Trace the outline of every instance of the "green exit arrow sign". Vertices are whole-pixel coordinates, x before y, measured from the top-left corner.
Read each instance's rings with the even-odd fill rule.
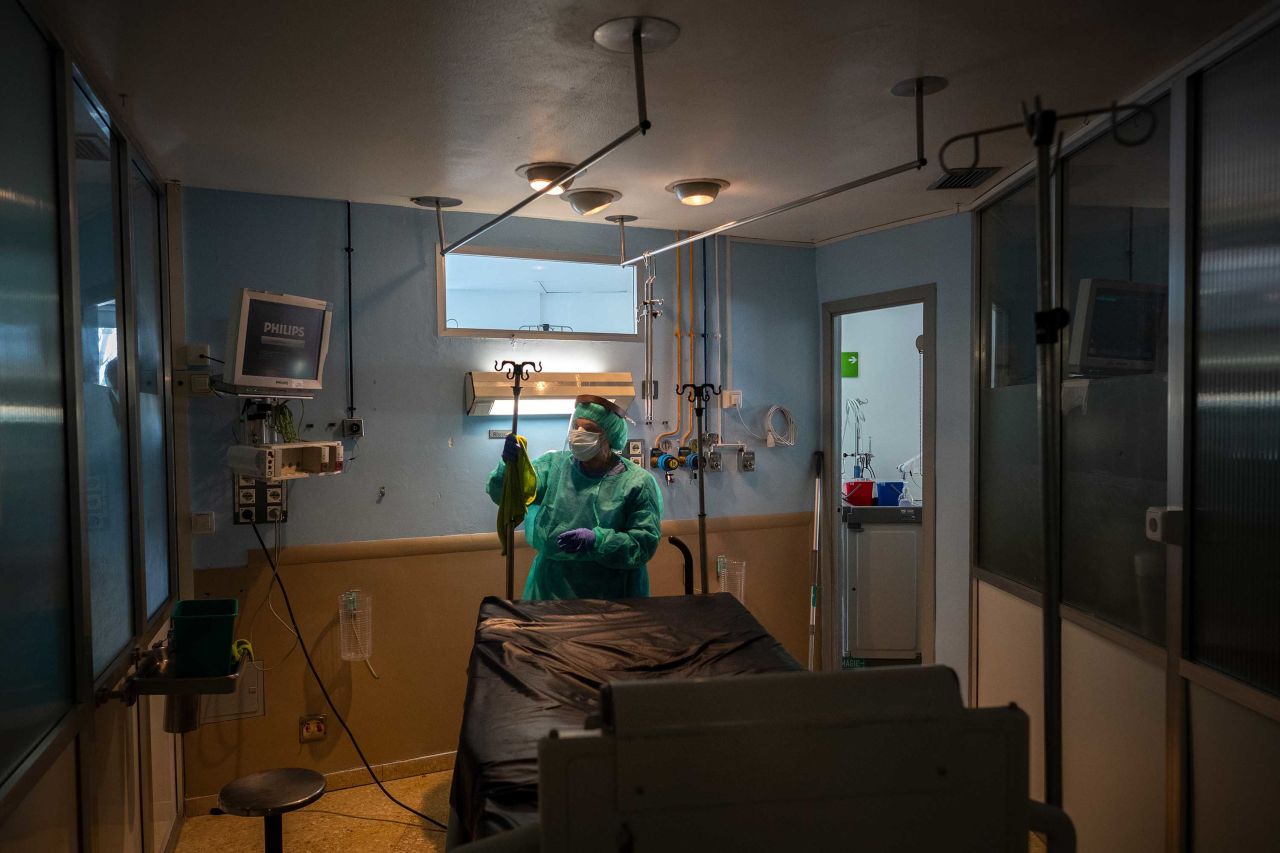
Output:
[[[841,374],[842,378],[859,378],[859,352],[842,352],[841,357]]]

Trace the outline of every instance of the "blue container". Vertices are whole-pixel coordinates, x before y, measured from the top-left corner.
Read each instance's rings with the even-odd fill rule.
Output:
[[[898,506],[905,484],[903,481],[882,481],[876,483],[876,493],[877,505],[882,506]]]

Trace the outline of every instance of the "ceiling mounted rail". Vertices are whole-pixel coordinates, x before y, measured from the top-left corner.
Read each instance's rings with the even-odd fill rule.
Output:
[[[891,90],[894,95],[915,98],[916,157],[901,164],[777,206],[773,208],[705,230],[646,253],[650,257],[729,231],[783,212],[789,211],[904,172],[923,168],[928,162],[924,155],[924,124],[923,97],[941,90],[947,86],[946,78],[926,76],[909,79],[896,84]],[[645,254],[621,262],[623,266],[630,266],[643,262]]]
[[[607,21],[596,28],[593,38],[603,48],[617,52],[631,52],[633,57],[638,121],[636,125],[547,185],[447,246],[441,241],[441,255],[446,255],[465,245],[506,220],[537,199],[570,182],[635,136],[645,134],[652,126],[648,119],[643,57],[644,52],[663,49],[674,43],[680,31],[678,26],[668,20],[644,16],[637,16]],[[443,225],[438,228],[443,235]]]

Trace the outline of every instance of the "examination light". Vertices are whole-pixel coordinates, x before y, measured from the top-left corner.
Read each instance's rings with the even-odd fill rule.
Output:
[[[682,204],[693,206],[701,206],[709,204],[717,199],[719,191],[731,185],[724,179],[707,178],[689,179],[674,182],[665,188],[668,192],[672,192]]]
[[[584,188],[566,192],[563,197],[577,213],[583,216],[589,216],[602,210],[622,197],[621,193],[615,190],[596,188]]]
[[[528,181],[529,186],[535,191],[541,191],[567,171],[573,169],[573,164],[561,162],[535,162],[517,166],[516,173]],[[548,192],[547,195],[561,195],[572,186],[573,178]]]

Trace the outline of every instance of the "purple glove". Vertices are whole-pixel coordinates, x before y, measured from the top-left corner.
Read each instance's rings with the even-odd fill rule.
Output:
[[[509,464],[515,462],[518,458],[520,448],[515,434],[508,434],[504,444],[501,457],[504,462]]]
[[[586,528],[580,528],[563,532],[557,539],[557,545],[564,553],[577,553],[590,550],[595,545],[596,537],[594,530]]]

